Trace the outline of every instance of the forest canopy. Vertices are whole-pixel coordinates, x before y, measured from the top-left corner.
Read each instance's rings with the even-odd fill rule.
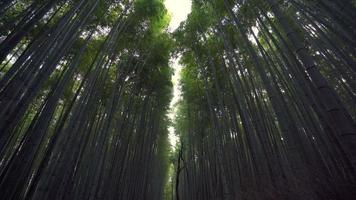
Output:
[[[350,0],[192,0],[191,14],[173,33],[168,27],[171,19],[163,0],[1,0],[0,8],[0,199],[46,199],[199,200],[300,200],[348,200],[356,198],[356,25],[356,1]],[[177,59],[182,67],[179,84],[181,95],[173,121],[169,117],[173,92],[172,76],[175,71],[172,62]],[[179,141],[175,148],[169,143],[169,129],[173,126]]]

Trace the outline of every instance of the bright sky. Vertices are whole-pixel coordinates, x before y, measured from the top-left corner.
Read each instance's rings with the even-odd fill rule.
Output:
[[[186,20],[187,16],[191,11],[191,0],[165,0],[165,5],[168,11],[172,18],[169,27],[169,31],[173,31],[178,28],[181,22],[185,20]],[[173,96],[172,100],[170,104],[170,110],[169,117],[173,122],[177,110],[176,110],[174,105],[179,101],[181,92],[179,85],[181,67],[178,62],[179,58],[177,59],[173,59],[171,60],[172,66],[174,70],[174,74],[172,78],[173,86]],[[169,138],[170,142],[173,148],[175,147],[178,140],[178,139],[175,135],[175,131],[173,127],[169,127],[169,133],[170,131]]]
[[[186,19],[188,14],[191,12],[191,0],[165,0],[165,5],[169,13],[172,17],[169,27],[171,31],[173,31],[177,28],[179,27],[180,23]]]
[[[181,88],[179,86],[180,74],[182,66],[181,68],[180,64],[179,66],[178,59],[173,59],[175,60],[171,60],[173,69],[174,69],[174,74],[172,78],[173,88],[173,97],[170,103],[170,110],[168,115],[171,120],[174,121],[176,113],[177,113],[177,109],[175,106],[176,103],[180,100],[181,96],[180,97],[181,92]],[[178,138],[175,134],[175,130],[174,127],[169,127],[169,139],[171,144],[173,148],[175,147],[177,142],[178,142]]]

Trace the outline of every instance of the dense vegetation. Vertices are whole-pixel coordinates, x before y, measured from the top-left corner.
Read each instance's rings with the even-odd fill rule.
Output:
[[[171,94],[171,70],[168,64],[173,41],[164,30],[169,21],[162,0],[111,1],[101,0],[68,0],[36,1],[1,1],[1,34],[6,36],[0,47],[1,68],[2,76],[0,86],[1,93],[0,146],[1,159],[0,166],[0,199],[160,199],[167,177],[169,144],[167,137],[168,120],[166,116]]]
[[[182,199],[320,199],[356,199],[355,175],[356,159],[356,100],[356,61],[356,40],[355,8],[350,0],[317,0],[313,1],[295,0],[282,1],[274,0],[254,0],[244,1],[222,0],[202,0],[193,2],[192,12],[187,20],[176,33],[178,52],[182,54],[182,63],[185,67],[182,73],[182,83],[183,99],[180,104],[176,127],[181,137],[180,152],[177,157],[176,178],[177,198]]]
[[[185,200],[282,200],[286,199],[335,200],[350,200],[356,198],[356,24],[356,2],[349,0],[192,0],[192,12],[173,34],[167,32],[169,16],[162,0],[1,0],[0,5],[0,199],[91,199],[154,200],[158,199]],[[182,97],[173,123],[180,142],[173,153],[168,140],[168,127],[172,125],[167,115],[172,94],[171,78],[173,70],[169,65],[170,57],[179,57],[183,68],[180,82]]]

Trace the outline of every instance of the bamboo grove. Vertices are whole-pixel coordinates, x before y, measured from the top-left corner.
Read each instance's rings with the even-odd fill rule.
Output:
[[[192,0],[192,12],[176,31],[169,33],[168,28],[170,17],[164,5],[164,0],[1,0],[0,5],[0,199],[10,200],[31,199],[79,199],[156,200],[160,199],[181,200],[349,200],[356,198],[356,23],[356,1],[349,0]],[[172,58],[179,58],[182,66],[180,85],[182,91],[174,123],[170,122],[168,115],[172,93],[172,69],[169,65]],[[173,125],[180,140],[173,153],[170,146],[168,128]]]
[[[171,70],[168,65],[172,43],[169,35],[164,31],[170,20],[162,0],[54,0],[48,1],[6,0],[0,3],[1,30],[2,40],[0,48],[1,69],[0,98],[1,109],[0,120],[0,199],[161,199],[167,176],[169,143],[167,137],[168,120],[166,116],[171,94]]]
[[[175,33],[177,44],[177,51],[182,57],[181,62],[183,66],[181,85],[183,94],[177,115],[176,127],[181,139],[179,150],[176,154],[175,198],[200,200],[217,199],[356,199],[355,179],[356,155],[356,98],[356,70],[356,43],[355,2],[347,0],[285,0],[202,0],[193,2],[192,11],[187,20]]]

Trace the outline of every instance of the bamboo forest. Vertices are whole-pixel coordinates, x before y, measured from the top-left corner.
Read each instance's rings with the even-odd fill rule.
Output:
[[[356,200],[356,0],[0,0],[0,200]],[[175,13],[186,12],[178,21]]]

